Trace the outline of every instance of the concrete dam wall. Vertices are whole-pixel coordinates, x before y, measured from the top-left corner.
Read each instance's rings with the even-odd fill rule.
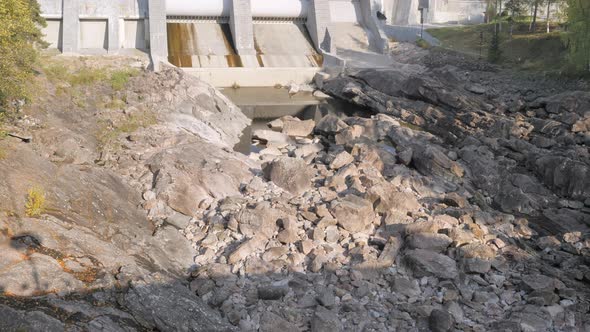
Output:
[[[243,85],[254,86],[308,82],[323,65],[341,65],[346,57],[358,60],[387,52],[388,42],[376,11],[384,11],[389,21],[398,24],[416,24],[417,0],[39,0],[43,14],[48,24],[43,33],[50,46],[68,54],[114,54],[144,52],[150,54],[155,70],[163,63],[173,64],[217,86]],[[481,0],[430,0],[429,20],[442,21],[463,17],[463,12],[476,13]]]

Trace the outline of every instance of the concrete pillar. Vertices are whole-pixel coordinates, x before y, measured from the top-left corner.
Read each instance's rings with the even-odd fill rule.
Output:
[[[149,20],[149,31],[150,53],[153,69],[157,72],[160,68],[161,62],[168,62],[167,28],[166,21],[166,7],[165,0],[149,0],[148,6]]]
[[[120,21],[119,17],[120,7],[118,6],[112,6],[110,13],[108,17],[108,42],[107,49],[109,53],[113,53],[117,52],[120,48],[120,36],[121,38],[120,29]]]
[[[331,20],[330,15],[329,0],[312,0],[311,3],[306,24],[312,40],[316,48],[321,52],[331,52],[331,38],[328,29],[329,23]]]
[[[62,52],[66,54],[78,53],[79,44],[79,0],[63,0],[62,23]]]
[[[256,58],[256,51],[254,45],[253,20],[252,21],[251,5],[250,0],[232,0],[232,6],[230,12],[230,18],[229,22],[235,49],[241,60],[244,67],[258,67],[258,62]]]

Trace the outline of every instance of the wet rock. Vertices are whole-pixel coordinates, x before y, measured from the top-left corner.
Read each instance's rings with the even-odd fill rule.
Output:
[[[435,252],[421,249],[416,249],[414,250],[410,250],[405,253],[404,259],[406,263],[414,273],[416,277],[432,276],[445,279],[455,279],[458,275],[457,267],[455,261],[449,257]]]
[[[352,233],[360,232],[371,223],[374,217],[373,207],[370,202],[358,196],[350,194],[344,197],[344,198],[333,201],[330,207],[330,211],[337,220],[339,226]]]
[[[274,183],[278,186],[296,195],[300,194],[311,187],[312,172],[303,160],[294,158],[285,157],[281,157],[267,165],[264,169],[264,173],[266,178]]]

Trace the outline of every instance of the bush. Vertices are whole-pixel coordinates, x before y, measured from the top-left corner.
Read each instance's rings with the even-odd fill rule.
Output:
[[[43,190],[39,187],[34,187],[29,189],[27,199],[25,206],[25,212],[26,216],[31,217],[37,217],[41,215],[45,209],[45,194]]]
[[[36,47],[45,47],[46,43],[42,41],[42,34],[38,26],[45,26],[45,22],[40,15],[40,7],[36,0],[0,0],[0,107],[6,107],[11,101],[28,98],[27,84],[32,78],[38,55]]]

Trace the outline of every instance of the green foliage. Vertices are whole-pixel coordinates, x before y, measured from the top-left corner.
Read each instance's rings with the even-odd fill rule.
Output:
[[[492,34],[492,38],[490,42],[490,46],[488,50],[488,60],[492,63],[499,63],[502,57],[502,51],[500,48],[500,37],[498,32]]]
[[[421,48],[426,49],[430,48],[430,44],[425,40],[421,38],[420,38],[416,40],[416,45]]]
[[[566,38],[568,43],[571,63],[580,70],[590,71],[590,0],[568,0],[568,32]]]
[[[123,89],[127,84],[130,78],[137,76],[140,72],[136,69],[125,69],[123,70],[118,70],[111,73],[110,83],[112,88],[117,91],[119,91]]]
[[[36,185],[28,190],[27,200],[25,204],[25,212],[26,216],[31,217],[37,217],[41,215],[45,209],[46,200],[44,190]]]
[[[45,22],[40,15],[40,7],[36,0],[0,0],[0,106],[7,106],[12,100],[24,99],[28,98],[27,83],[33,76],[33,67],[36,63],[38,54],[36,47],[43,47],[47,45],[42,40],[42,34],[38,26],[45,26]]]
[[[117,121],[104,121],[100,123],[99,132],[97,138],[99,149],[103,151],[112,147],[120,135],[133,133],[139,129],[151,126],[157,123],[156,115],[150,111],[139,111],[130,115],[126,115],[121,119]]]
[[[100,68],[96,68],[82,67],[76,72],[70,75],[68,81],[72,86],[85,85],[89,85],[100,82],[106,80],[108,76],[106,70]]]

